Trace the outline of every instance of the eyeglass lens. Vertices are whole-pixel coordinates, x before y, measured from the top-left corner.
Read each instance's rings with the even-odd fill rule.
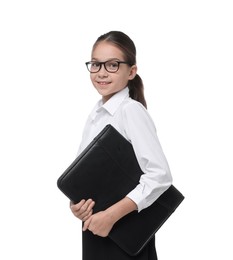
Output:
[[[91,72],[98,72],[101,68],[103,64],[105,68],[108,72],[116,72],[119,68],[119,63],[116,61],[108,61],[106,62],[91,62],[87,63],[88,70]]]

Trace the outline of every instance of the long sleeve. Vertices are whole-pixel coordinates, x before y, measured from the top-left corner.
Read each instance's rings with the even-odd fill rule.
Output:
[[[134,148],[135,153],[141,168],[144,173],[140,178],[140,182],[135,189],[130,192],[127,196],[134,201],[138,205],[138,212],[149,206],[170,186],[172,182],[172,178],[168,164],[157,136],[156,129],[153,121],[147,111],[140,103],[136,102],[131,102],[124,106],[123,113],[123,118],[125,133],[128,139],[132,144]]]

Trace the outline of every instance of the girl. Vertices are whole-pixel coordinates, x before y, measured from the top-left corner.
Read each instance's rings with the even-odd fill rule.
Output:
[[[115,244],[108,236],[109,233],[115,223],[127,214],[135,210],[139,212],[152,204],[172,183],[172,179],[168,164],[161,147],[158,139],[153,121],[147,111],[143,90],[143,82],[137,73],[136,56],[136,49],[132,40],[125,33],[118,31],[111,31],[98,38],[93,47],[90,61],[85,64],[90,73],[90,78],[93,85],[102,97],[97,103],[88,118],[83,132],[83,136],[79,151],[79,154],[107,124],[112,124],[124,137],[130,141],[133,146],[137,159],[141,168],[144,173],[140,179],[140,183],[124,198],[115,204],[103,211],[93,214],[92,210],[95,204],[91,198],[87,200],[83,200],[76,204],[71,203],[70,207],[73,214],[78,218],[83,221],[83,260],[157,260],[154,237],[138,255],[133,257],[128,255]]]

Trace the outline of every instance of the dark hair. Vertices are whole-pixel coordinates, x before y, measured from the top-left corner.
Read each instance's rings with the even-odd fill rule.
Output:
[[[93,50],[96,47],[99,42],[104,41],[110,42],[116,46],[122,51],[126,61],[131,65],[129,66],[136,65],[136,48],[134,43],[129,36],[128,36],[124,33],[120,31],[111,31],[109,32],[104,34],[99,37],[96,41],[93,46]],[[135,75],[134,79],[128,81],[129,93],[130,97],[135,100],[139,102],[146,108],[147,108],[146,99],[145,101],[144,92],[144,86],[142,80],[138,74]]]

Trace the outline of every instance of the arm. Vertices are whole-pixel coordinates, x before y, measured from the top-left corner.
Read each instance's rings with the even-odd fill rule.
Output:
[[[138,185],[126,196],[133,200],[137,205],[139,212],[152,204],[172,183],[172,178],[168,163],[164,154],[158,138],[156,129],[153,121],[146,109],[140,104],[136,102],[132,102],[124,107],[122,115],[126,138],[132,143],[138,162],[144,174],[142,174]]]
[[[115,223],[120,219],[131,212],[135,210],[137,210],[137,205],[130,198],[126,197],[121,200],[110,207],[104,211],[102,211],[92,215],[84,222],[83,231],[90,230],[93,234],[105,237],[107,236]]]

